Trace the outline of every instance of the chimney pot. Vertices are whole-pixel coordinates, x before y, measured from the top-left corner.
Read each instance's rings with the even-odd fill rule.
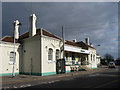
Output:
[[[88,36],[85,40],[86,44],[89,45],[89,38]]]
[[[77,40],[75,39],[73,39],[73,42],[77,42]]]

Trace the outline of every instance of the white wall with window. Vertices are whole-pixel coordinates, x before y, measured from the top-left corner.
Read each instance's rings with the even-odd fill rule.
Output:
[[[42,64],[42,71],[43,77],[45,75],[49,75],[56,74],[56,60],[61,58],[60,46],[61,44],[60,45],[61,41],[60,40],[53,38],[45,36],[44,36],[40,39],[42,39],[42,45],[41,43],[42,47],[42,57],[41,55],[42,59],[41,57],[42,62],[41,60]]]
[[[60,50],[58,49],[56,49],[56,60],[60,59]]]
[[[3,76],[12,75],[13,68],[14,58],[13,59],[14,55],[13,48],[14,47],[13,43],[5,42],[0,42],[0,50],[1,50],[0,54],[2,61],[1,65],[2,64],[1,66],[0,64],[0,76]],[[15,74],[19,74],[19,44],[17,43],[16,42],[15,49],[16,54],[15,57],[16,55],[15,60]]]
[[[51,48],[49,48],[48,53],[48,61],[53,61],[53,49]]]

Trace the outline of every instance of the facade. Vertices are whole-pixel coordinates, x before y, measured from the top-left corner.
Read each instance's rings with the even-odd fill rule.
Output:
[[[20,43],[22,44],[21,53],[22,55],[23,53],[21,60],[21,66],[24,66],[22,67],[20,72],[26,74],[39,75],[43,76],[47,75],[56,74],[56,60],[60,58],[61,58],[60,48],[61,42],[60,38],[59,38],[52,34],[41,28],[42,29],[38,29],[36,35],[32,37],[29,37],[29,32],[26,33],[20,37]],[[24,38],[27,36],[29,38]]]
[[[13,54],[14,54],[13,50],[14,46],[13,42],[13,38],[12,38],[8,36],[5,37],[0,40],[0,53],[1,57],[0,72],[0,76],[3,76],[12,75],[13,69]],[[15,74],[19,74],[19,45],[21,44],[17,43],[15,45],[15,52],[16,56],[15,61],[15,68],[14,71],[15,69]]]
[[[30,17],[30,28],[29,32],[27,32],[21,35],[17,41],[16,46],[16,65],[15,63],[16,70],[16,74],[20,74],[37,75],[43,76],[56,74],[57,73],[56,68],[56,61],[63,58],[63,43],[61,38],[49,32],[42,28],[38,29],[36,29],[36,18],[35,14],[32,14]],[[89,45],[89,38],[87,38],[85,43],[81,41],[82,42],[77,42],[75,39],[72,43],[72,41],[65,40],[64,51],[65,60],[65,64],[66,72],[71,72],[73,66],[79,67],[82,66],[80,65],[85,66],[91,69],[97,68],[96,55],[96,49],[91,45]],[[6,73],[11,73],[12,69],[12,66],[9,65],[9,60],[10,54],[8,54],[12,51],[13,47],[13,38],[9,41],[8,39],[4,40],[6,42],[1,41],[0,46],[1,49],[4,49],[4,53],[2,50],[1,55],[7,57],[2,58],[2,66],[6,65],[6,68],[3,67],[2,74]],[[8,70],[9,70],[11,71],[8,72]],[[17,30],[18,32],[18,27]],[[7,70],[7,71],[3,71],[6,70]],[[18,36],[17,34],[16,36]],[[12,74],[8,74],[10,75]],[[8,44],[5,44],[6,43]]]
[[[96,58],[97,66],[100,66],[101,62],[100,61],[101,58],[99,54],[96,54]]]
[[[65,44],[65,55],[66,65],[70,67],[76,66],[74,67],[78,66],[76,67],[84,66],[88,68],[93,69],[97,68],[96,61],[96,49],[92,47],[94,46],[92,46],[88,45],[87,42],[85,43],[81,41],[82,42],[79,42],[75,41],[77,42],[66,41]]]

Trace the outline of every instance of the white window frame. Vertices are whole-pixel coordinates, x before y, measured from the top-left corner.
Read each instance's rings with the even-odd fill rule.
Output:
[[[10,52],[9,60],[9,64],[13,64],[14,63],[15,64],[16,57],[16,53],[15,51],[15,55],[13,51]],[[14,54],[15,56],[15,61],[14,58]]]
[[[53,61],[53,49],[51,48],[49,48],[48,53],[48,61]]]
[[[60,58],[60,50],[58,49],[56,49],[56,60]]]

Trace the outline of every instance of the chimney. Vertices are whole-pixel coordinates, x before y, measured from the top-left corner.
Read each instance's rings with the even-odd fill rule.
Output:
[[[73,39],[73,42],[77,42],[77,40],[75,39]]]
[[[92,43],[90,43],[90,46],[93,47]]]
[[[19,32],[18,29],[20,24],[21,26],[21,23],[17,20],[15,21],[14,22],[14,38],[17,39],[19,38]]]
[[[33,15],[30,15],[30,26],[29,37],[31,37],[35,35],[36,33],[36,18],[35,14],[31,14]]]
[[[89,44],[89,37],[87,37],[86,39],[85,37],[85,41],[88,46]]]

